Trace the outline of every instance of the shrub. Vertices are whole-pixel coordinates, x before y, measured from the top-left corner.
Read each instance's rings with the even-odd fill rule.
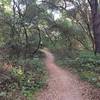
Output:
[[[16,90],[20,90],[20,91],[25,97],[30,98],[32,98],[33,94],[38,90],[44,86],[46,82],[46,73],[45,68],[44,68],[42,63],[39,58],[36,58],[32,59],[27,59],[25,60],[21,59],[17,61],[16,59],[16,64],[11,70],[9,73],[9,77],[11,77],[7,80],[9,81],[5,81],[5,85],[3,84],[2,84],[4,88],[6,84],[7,87],[3,90],[1,89],[0,95],[6,94],[7,97],[7,94],[15,90],[16,92]],[[11,80],[14,79],[13,81]],[[27,99],[29,100],[31,99]]]

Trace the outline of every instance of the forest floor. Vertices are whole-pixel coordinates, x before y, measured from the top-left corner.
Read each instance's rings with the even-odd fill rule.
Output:
[[[37,96],[37,100],[100,100],[100,89],[96,89],[96,88],[92,86],[88,83],[81,80],[80,79],[77,74],[70,72],[72,71],[66,70],[65,70],[55,64],[54,59],[54,55],[48,51],[44,50],[45,51],[41,51],[45,53],[46,57],[44,60],[44,62],[46,66],[49,76],[49,78],[47,82],[48,83],[47,87],[43,90],[41,90],[39,94]]]

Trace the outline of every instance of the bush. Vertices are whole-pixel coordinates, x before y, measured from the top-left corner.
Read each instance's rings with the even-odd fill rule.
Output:
[[[62,59],[59,59],[57,63],[61,65],[62,66],[64,66],[64,68],[69,67],[75,69],[75,71],[77,71],[82,79],[86,80],[90,82],[99,87],[100,87],[100,77],[99,79],[100,75],[100,54],[95,55],[94,52],[84,51],[80,51],[79,53],[79,57],[78,55],[77,57],[73,59],[66,57],[62,57]]]
[[[47,77],[46,73],[45,68],[44,68],[42,63],[39,58],[36,58],[32,59],[27,59],[25,60],[21,59],[17,61],[16,60],[16,64],[9,73],[10,80],[9,78],[8,81],[11,81],[7,83],[7,80],[5,83],[7,87],[3,90],[4,89],[0,89],[1,90],[0,95],[5,94],[6,94],[7,97],[7,94],[15,90],[16,92],[16,90],[20,90],[21,94],[23,94],[25,97],[30,98],[32,97],[34,93],[44,86],[46,82],[46,75]],[[3,87],[5,87],[4,83],[3,85],[2,83]],[[13,81],[11,80],[14,79]],[[29,98],[28,100],[30,100]]]

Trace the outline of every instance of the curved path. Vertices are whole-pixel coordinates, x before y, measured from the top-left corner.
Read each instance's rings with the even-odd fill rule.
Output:
[[[54,63],[54,57],[52,53],[51,53],[47,50],[41,50],[45,55],[45,57],[44,62],[49,73],[49,76],[48,85],[46,89],[42,91],[41,92],[38,97],[38,100],[89,100],[87,99],[83,99],[82,94],[79,88],[79,81],[77,81],[77,78],[68,71],[65,71],[59,67]]]

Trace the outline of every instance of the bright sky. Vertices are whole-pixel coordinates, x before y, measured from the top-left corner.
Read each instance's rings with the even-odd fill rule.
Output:
[[[55,21],[56,20],[60,18],[61,16],[61,15],[60,11],[56,10],[55,9],[52,13],[54,16]],[[65,8],[68,10],[74,8],[74,7],[71,3],[67,2],[68,7]],[[41,0],[36,0],[38,1],[35,3],[40,4],[42,3]],[[20,10],[24,11],[22,10],[26,7],[24,6],[20,7],[23,8]],[[46,12],[51,13],[51,11],[49,10]],[[16,2],[18,1],[16,0],[15,0]],[[13,3],[12,4],[13,6]]]
[[[59,19],[61,16],[61,15],[60,11],[53,11],[54,19],[55,20]]]
[[[56,11],[58,10],[52,12],[52,13],[54,16],[55,21],[56,20],[60,18],[61,16],[61,15],[60,11]],[[66,7],[66,10],[70,10],[70,9],[74,8],[74,5],[70,4],[72,3],[67,2],[67,6],[68,5],[70,6]],[[41,0],[37,0],[37,4],[41,4]],[[51,13],[51,11],[49,10],[46,12]]]

